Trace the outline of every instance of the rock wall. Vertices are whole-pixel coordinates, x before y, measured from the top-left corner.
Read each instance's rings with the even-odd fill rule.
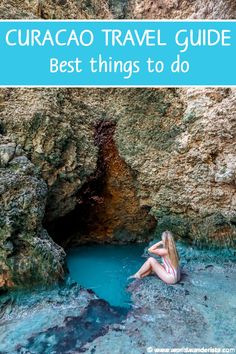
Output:
[[[80,18],[89,19],[97,18],[106,19],[126,18],[143,19],[182,19],[186,18],[197,19],[235,19],[236,15],[236,5],[234,0],[168,0],[77,0],[2,0],[0,6],[0,18],[9,19],[33,18],[54,19],[76,19]]]
[[[54,279],[60,274],[63,261],[63,251],[49,238],[44,226],[57,238],[53,232],[61,225],[65,231],[72,225],[73,242],[81,238],[81,226],[86,222],[79,217],[81,210],[89,215],[88,222],[94,226],[82,234],[85,240],[104,242],[117,239],[117,235],[125,235],[124,240],[144,239],[153,229],[153,217],[157,222],[157,234],[167,228],[172,230],[177,237],[201,244],[235,246],[236,226],[236,202],[235,187],[236,165],[235,149],[236,121],[236,89],[213,88],[157,89],[53,89],[0,89],[0,129],[1,159],[1,238],[0,259],[2,271],[0,284],[10,285],[25,282],[34,273],[35,281]],[[0,5],[0,18],[137,18],[235,18],[236,6],[234,1],[169,0],[147,1],[131,0],[109,1],[85,0],[81,1],[3,0]],[[106,141],[102,147],[96,142],[96,127],[102,122],[114,127],[112,140]],[[104,182],[102,188],[98,188],[101,165],[101,150],[107,161],[103,170]],[[69,236],[63,230],[59,243],[66,244]],[[19,269],[19,259],[25,264]],[[95,188],[90,188],[95,179]]]
[[[31,285],[50,282],[63,275],[63,271],[64,251],[54,243],[47,233],[42,227],[47,191],[47,187],[45,182],[37,176],[36,168],[23,154],[22,149],[14,143],[0,135],[1,142],[0,145],[0,287],[15,287]]]
[[[158,222],[157,232],[170,228],[180,237],[201,243],[213,243],[234,245],[236,208],[235,189],[235,141],[236,127],[235,122],[236,98],[235,89],[190,89],[69,89],[10,89],[2,90],[3,95],[1,113],[2,128],[12,140],[20,144],[29,158],[39,169],[48,186],[48,194],[46,214],[46,223],[49,227],[58,220],[71,224],[81,213],[81,203],[86,216],[91,208],[91,194],[83,192],[102,166],[95,134],[97,124],[102,121],[115,125],[114,132],[114,143],[106,139],[102,148],[108,168],[102,178],[108,180],[106,186],[92,192],[94,214],[90,213],[89,223],[98,225],[91,234],[97,234],[97,239],[106,241],[118,230],[138,230],[138,224],[143,235],[147,230],[146,226],[137,215],[144,215],[149,210]],[[81,225],[77,222],[75,226],[78,231]],[[117,155],[121,157],[121,162],[115,159]]]
[[[148,205],[152,207],[151,211],[158,221],[157,233],[169,228],[176,234],[183,238],[190,239],[196,243],[213,243],[235,245],[236,227],[235,229],[236,197],[235,191],[236,161],[235,151],[236,143],[236,93],[235,89],[200,89],[191,88],[187,89],[169,90],[169,96],[164,95],[158,105],[157,97],[148,90],[138,94],[130,95],[127,99],[132,103],[131,95],[138,107],[132,110],[132,114],[123,116],[118,123],[116,138],[120,154],[137,174],[137,183],[141,205]]]
[[[200,0],[159,0],[155,1],[149,0],[135,0],[131,2],[131,9],[130,13],[132,18],[143,19],[182,19],[186,18],[197,19],[235,19],[236,13],[236,3],[232,0],[208,0],[204,1]]]

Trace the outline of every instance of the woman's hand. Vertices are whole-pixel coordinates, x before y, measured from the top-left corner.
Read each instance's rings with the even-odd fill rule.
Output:
[[[161,246],[163,246],[163,241],[159,241],[159,242],[153,245],[149,248],[148,247],[148,252],[149,252],[162,257],[163,256],[167,255],[168,253],[167,249],[163,248],[158,248]]]

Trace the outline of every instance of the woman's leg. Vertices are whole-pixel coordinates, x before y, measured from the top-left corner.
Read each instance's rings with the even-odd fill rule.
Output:
[[[155,258],[151,257],[150,261],[152,268],[152,269],[160,279],[164,281],[164,282],[168,284],[172,284],[176,283],[176,281],[175,277],[171,274],[167,273],[167,272],[165,269]]]
[[[138,272],[135,273],[133,277],[136,278],[142,278],[148,275],[153,271],[157,274],[160,279],[169,284],[173,284],[175,281],[174,277],[170,274],[166,272],[165,268],[154,258],[153,257],[149,257],[148,259],[138,271]]]
[[[147,259],[147,260],[142,266],[134,275],[135,278],[139,278],[149,275],[152,271],[151,263],[150,262],[150,258]]]
[[[142,266],[134,275],[133,277],[136,278],[142,278],[148,275],[153,272],[152,265],[152,261],[153,263],[152,259],[157,262],[153,257],[149,257],[147,260]]]

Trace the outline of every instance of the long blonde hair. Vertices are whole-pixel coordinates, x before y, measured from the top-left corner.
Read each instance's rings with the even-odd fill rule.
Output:
[[[168,253],[167,257],[169,258],[172,265],[176,268],[179,266],[179,256],[176,247],[174,239],[172,234],[170,231],[166,231],[162,233],[162,239],[164,248],[166,248],[168,252]]]

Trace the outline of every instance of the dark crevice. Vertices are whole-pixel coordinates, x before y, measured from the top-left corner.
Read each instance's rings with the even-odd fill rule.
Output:
[[[1,121],[0,123],[0,135],[6,135],[6,130],[4,125]]]
[[[102,197],[104,186],[105,164],[101,151],[101,145],[105,143],[109,134],[113,134],[115,127],[113,124],[107,124],[102,121],[95,128],[94,140],[96,145],[99,147],[99,151],[96,171],[89,177],[87,181],[80,190],[77,197],[78,198],[78,202],[74,210],[73,210],[66,215],[55,220],[45,225],[50,234],[58,244],[65,246],[74,234],[78,232],[81,234],[88,234],[89,232],[91,217],[90,217],[92,208],[96,206],[100,202],[102,202]],[[94,222],[97,222],[94,214]],[[104,130],[106,130],[106,134],[104,134]]]
[[[33,335],[28,339],[28,343],[23,347],[19,344],[16,352],[20,352],[33,349],[33,353],[40,349],[41,353],[51,352],[58,353],[65,353],[74,352],[81,353],[85,351],[84,345],[92,342],[97,338],[105,335],[108,331],[111,324],[119,324],[127,317],[127,311],[124,309],[111,306],[106,302],[100,299],[91,300],[89,304],[81,315],[81,316],[69,316],[64,319],[63,325],[59,326],[59,325],[52,327]],[[53,337],[57,341],[48,341],[48,339]]]
[[[102,120],[95,126],[94,141],[98,149],[97,169],[89,178],[79,191],[77,197],[77,204],[73,211],[62,217],[50,222],[45,221],[45,226],[50,234],[56,242],[64,247],[70,247],[78,244],[91,242],[104,243],[123,243],[136,241],[136,239],[143,240],[150,238],[156,224],[155,219],[148,214],[149,208],[145,207],[141,208],[136,196],[132,172],[119,155],[113,137],[115,129],[115,123],[110,121]]]
[[[127,11],[129,3],[127,0],[109,0],[109,8],[114,17],[114,18],[119,19],[123,19],[127,18]]]

